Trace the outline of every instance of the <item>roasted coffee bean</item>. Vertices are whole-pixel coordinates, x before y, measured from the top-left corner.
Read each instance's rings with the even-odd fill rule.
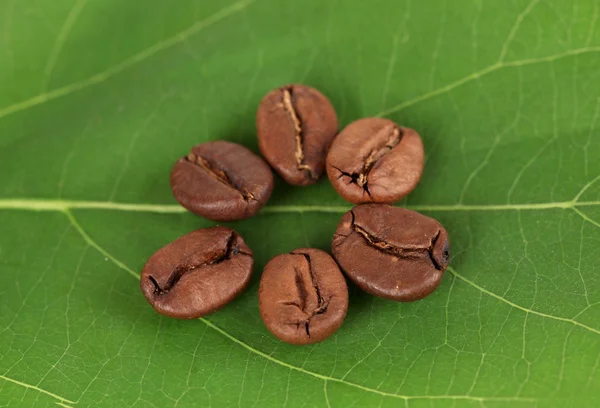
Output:
[[[438,221],[407,209],[381,204],[364,204],[356,207],[343,216],[334,236],[332,248],[334,257],[347,276],[363,290],[374,295],[398,301],[413,301],[423,298],[433,292],[440,282],[449,262],[449,253],[450,247],[447,232]]]
[[[266,265],[260,282],[259,297],[260,312],[267,329],[280,339],[290,344],[309,344],[321,341],[333,334],[342,324],[348,308],[348,289],[344,278],[338,266],[328,253],[317,249],[298,249],[288,254],[276,256]]]
[[[193,147],[188,155],[178,160],[171,171],[171,186],[173,194],[182,206],[194,213],[215,221],[229,221],[238,220],[250,217],[257,213],[266,203],[270,197],[273,189],[273,174],[264,160],[243,146],[225,141],[215,141],[197,145]]]
[[[225,227],[214,227],[194,231],[165,246],[152,255],[142,270],[140,285],[144,296],[157,312],[170,317],[182,319],[193,319],[211,313],[227,304],[243,291],[249,283],[254,263],[252,252],[244,242],[241,236],[233,230]]]
[[[401,127],[391,120],[380,118],[366,118],[355,121],[342,130],[333,143],[327,158],[327,174],[334,188],[346,200],[356,204],[372,202],[390,204],[403,198],[413,190],[420,180],[424,165],[424,151],[421,139],[417,132],[412,129]]]
[[[338,121],[334,108],[326,97],[315,89],[301,85],[289,85],[273,90],[264,97],[259,106],[256,119],[258,138],[260,149],[266,160],[287,183],[294,185],[307,185],[315,183],[324,173],[327,153],[338,130]]]

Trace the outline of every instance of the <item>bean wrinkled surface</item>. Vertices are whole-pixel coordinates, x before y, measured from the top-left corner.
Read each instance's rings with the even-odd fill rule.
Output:
[[[325,171],[326,156],[338,129],[338,121],[334,108],[326,97],[315,89],[302,85],[289,85],[271,91],[264,97],[259,106],[256,119],[257,131],[260,150],[267,161],[286,182],[293,185],[307,185],[315,183]]]
[[[348,308],[348,289],[344,278],[339,268],[331,256],[325,252],[317,249],[298,249],[288,254],[276,256],[266,265],[261,280],[259,291],[259,299],[260,313],[267,328],[279,339],[292,344],[309,344],[321,341],[333,334],[342,324]]]
[[[273,174],[264,160],[243,146],[234,143],[223,141],[212,141],[194,146],[188,155],[178,160],[172,169],[170,181],[173,194],[183,207],[196,214],[215,221],[230,221],[243,219],[253,216],[264,206],[270,197],[273,189]]]
[[[191,232],[163,247],[150,257],[142,270],[140,284],[142,292],[148,301],[157,312],[167,316],[182,319],[191,319],[200,317],[213,312],[228,303],[244,290],[250,280],[254,262],[252,252],[237,232],[225,227],[214,227]]]
[[[365,291],[374,295],[398,301],[413,301],[423,298],[433,292],[440,282],[449,262],[450,245],[447,232],[438,221],[413,211],[383,204],[364,204],[356,207],[343,216],[335,233],[332,246],[333,255],[343,271],[355,284]]]
[[[412,129],[399,126],[391,120],[380,118],[366,118],[355,121],[342,130],[333,143],[327,158],[327,174],[334,188],[346,200],[356,204],[372,202],[391,204],[403,198],[415,188],[420,180],[424,164],[424,151],[421,139],[417,132]]]

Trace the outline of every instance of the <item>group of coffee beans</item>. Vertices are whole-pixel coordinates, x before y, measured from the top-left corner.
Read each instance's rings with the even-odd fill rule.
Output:
[[[257,112],[257,132],[260,150],[267,162],[243,146],[225,141],[213,141],[194,146],[189,153],[176,162],[171,173],[172,192],[181,205],[193,213],[215,221],[241,220],[255,215],[268,201],[273,190],[274,179],[269,165],[289,184],[303,186],[315,183],[326,171],[333,186],[343,198],[357,205],[343,216],[333,237],[331,257],[327,252],[312,248],[302,248],[275,257],[266,265],[260,281],[259,296],[260,313],[267,328],[278,338],[291,344],[309,344],[325,340],[341,326],[348,310],[348,289],[342,272],[360,288],[371,294],[396,301],[414,301],[429,295],[438,285],[449,262],[449,242],[447,232],[439,222],[416,212],[390,205],[409,194],[419,182],[424,164],[423,144],[417,132],[383,118],[364,118],[351,123],[338,134],[338,122],[335,110],[327,98],[316,89],[301,85],[291,85],[273,90],[262,99]],[[252,251],[237,232],[227,227],[218,226],[194,231],[159,249],[144,266],[141,278],[141,290],[157,312],[167,316],[182,319],[194,319],[213,312],[230,302],[245,289],[250,281],[254,263]]]

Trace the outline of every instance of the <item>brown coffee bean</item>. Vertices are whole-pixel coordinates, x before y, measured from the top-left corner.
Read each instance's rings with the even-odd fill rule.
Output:
[[[327,153],[338,130],[338,121],[334,108],[326,97],[315,89],[301,85],[289,85],[273,90],[264,97],[259,106],[256,119],[258,138],[260,149],[266,160],[287,183],[294,185],[307,185],[315,183],[322,175],[325,170],[325,164]]]
[[[243,146],[225,141],[214,141],[194,146],[188,155],[178,160],[171,171],[171,186],[173,194],[182,206],[194,213],[215,221],[230,221],[243,219],[255,215],[266,203],[270,197],[273,189],[273,174],[264,160]]]
[[[142,271],[140,284],[142,292],[148,301],[157,312],[170,317],[181,319],[191,319],[200,317],[213,312],[230,302],[245,289],[250,280],[254,262],[252,252],[244,242],[241,236],[231,229],[223,227],[203,228],[187,234],[162,248],[149,258]]]
[[[449,262],[449,253],[450,247],[447,232],[440,223],[433,219],[407,209],[381,204],[364,204],[354,208],[343,216],[335,233],[332,247],[334,256],[341,268],[350,279],[363,290],[374,295],[398,301],[413,301],[423,298],[433,292],[440,282]]]
[[[424,151],[421,139],[417,132],[412,129],[401,127],[391,120],[380,118],[366,118],[355,121],[342,130],[332,145],[327,158],[327,174],[334,188],[346,200],[356,204],[372,202],[391,204],[403,198],[413,190],[420,180],[424,165]]]
[[[259,294],[260,313],[267,328],[279,339],[292,344],[309,344],[321,341],[333,334],[342,324],[348,308],[348,289],[344,278],[338,266],[328,253],[317,249],[298,249],[288,254],[276,256],[265,267],[260,283]]]

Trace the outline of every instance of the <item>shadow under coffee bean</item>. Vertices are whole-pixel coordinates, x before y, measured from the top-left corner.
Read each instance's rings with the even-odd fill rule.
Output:
[[[371,294],[396,301],[412,301],[421,299],[432,293],[438,286],[448,265],[450,246],[446,230],[438,221],[413,211],[383,204],[364,204],[353,208],[342,217],[333,239],[332,247],[333,255],[343,271],[357,286]]]
[[[254,263],[252,252],[238,233],[226,227],[212,227],[191,232],[165,246],[152,255],[143,268],[140,283],[141,290],[148,301],[157,312],[167,316],[182,319],[191,319],[200,317],[213,312],[231,301],[244,290],[250,281]]]

